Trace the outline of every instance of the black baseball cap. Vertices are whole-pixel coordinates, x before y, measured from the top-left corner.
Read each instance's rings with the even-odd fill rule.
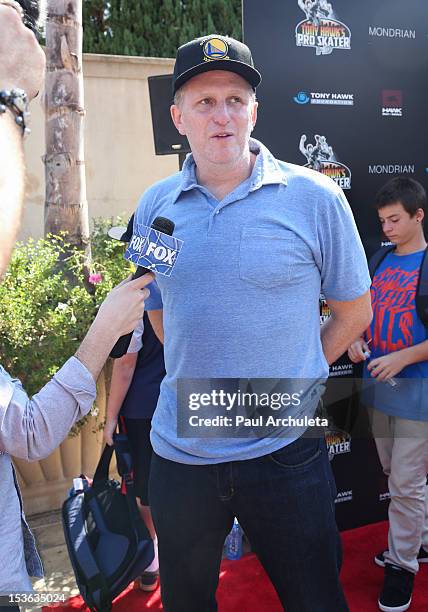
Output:
[[[255,91],[261,80],[261,75],[255,68],[250,50],[245,44],[232,38],[213,34],[208,36],[195,39],[179,47],[174,68],[173,81],[173,94],[191,78],[206,71],[215,70],[224,70],[234,72],[248,81]]]

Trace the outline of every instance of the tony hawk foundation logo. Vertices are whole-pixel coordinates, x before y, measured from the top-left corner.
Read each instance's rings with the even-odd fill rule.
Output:
[[[337,19],[331,4],[325,0],[298,0],[298,5],[305,14],[306,19],[298,23],[295,30],[296,36],[296,45],[302,47],[311,47],[316,49],[316,55],[329,55],[336,49],[351,49],[351,31],[346,25]]]
[[[307,143],[307,137],[304,133],[300,138],[299,150],[307,159],[305,166],[322,173],[331,178],[343,189],[351,189],[351,171],[349,167],[337,161],[333,149],[328,144],[325,136],[319,135],[315,135],[315,144]]]
[[[312,92],[308,93],[301,90],[293,97],[293,101],[297,104],[302,105],[310,104],[323,105],[348,106],[354,106],[354,93],[322,92]]]

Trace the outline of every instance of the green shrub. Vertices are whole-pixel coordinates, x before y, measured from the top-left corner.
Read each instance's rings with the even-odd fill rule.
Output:
[[[65,235],[18,243],[13,253],[9,267],[0,285],[0,362],[11,375],[20,379],[30,397],[41,388],[76,350],[95,316],[99,306],[109,291],[132,271],[132,265],[123,259],[125,248],[122,243],[109,239],[106,233],[114,220],[95,220],[95,227],[91,237],[92,258],[91,272],[95,274],[95,280],[101,279],[94,287],[92,296],[87,290],[84,283],[82,252],[68,248]],[[123,223],[119,217],[113,224]],[[64,258],[63,263],[59,266],[59,260]]]

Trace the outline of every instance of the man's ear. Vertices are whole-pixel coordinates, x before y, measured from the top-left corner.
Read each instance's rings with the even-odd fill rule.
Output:
[[[253,108],[251,114],[252,124],[252,128],[253,130],[256,124],[257,118],[258,103],[256,100],[253,105]]]
[[[186,133],[184,127],[182,123],[182,112],[180,108],[176,105],[174,103],[170,108],[171,117],[174,124],[176,128],[181,135],[186,135]]]
[[[423,209],[422,208],[418,208],[416,212],[416,220],[417,218],[418,222],[422,222],[424,218],[425,214]]]

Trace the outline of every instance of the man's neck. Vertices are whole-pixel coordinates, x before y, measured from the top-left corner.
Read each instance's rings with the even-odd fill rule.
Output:
[[[427,244],[421,227],[421,232],[405,243],[397,246],[395,252],[399,255],[405,255],[414,253],[420,251],[424,250],[427,246]]]
[[[196,174],[199,185],[203,186],[219,201],[223,200],[231,192],[251,175],[256,159],[256,154],[248,152],[248,156],[242,158],[241,163],[230,169],[217,165],[211,165],[211,167],[202,167],[198,165],[196,159]]]

